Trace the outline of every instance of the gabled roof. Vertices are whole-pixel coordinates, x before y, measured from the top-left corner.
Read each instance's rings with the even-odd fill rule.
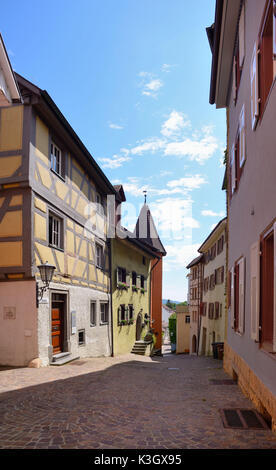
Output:
[[[21,102],[21,96],[19,87],[9,59],[1,33],[0,34],[0,103],[3,102],[6,104],[14,102]]]
[[[227,216],[218,223],[212,231],[207,237],[203,243],[198,250],[200,253],[204,253],[205,247],[211,240],[211,239],[216,237],[220,232],[220,231],[226,227]]]
[[[47,92],[47,91],[41,89],[23,77],[16,73],[15,76],[22,91],[23,99],[33,104],[39,113],[41,115],[52,121],[52,125],[57,132],[58,125],[63,132],[65,131],[65,139],[68,144],[68,135],[71,139],[71,143],[77,151],[82,165],[94,180],[100,188],[108,194],[116,194],[116,190],[106,176],[76,133],[55,103]],[[34,97],[32,102],[32,96]]]
[[[160,239],[156,228],[148,205],[144,203],[137,220],[136,226],[134,230],[135,238],[139,239],[143,243],[148,246],[153,250],[165,256],[166,255],[166,251]]]
[[[114,188],[116,192],[116,200],[118,200],[120,202],[125,202],[126,200],[125,194],[124,192],[123,185],[121,184],[119,185],[114,185]]]
[[[193,259],[186,267],[186,269],[189,269],[194,266],[200,263],[202,260],[204,256],[202,253],[201,255]]]

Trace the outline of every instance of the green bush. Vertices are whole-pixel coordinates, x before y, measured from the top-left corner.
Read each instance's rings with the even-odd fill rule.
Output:
[[[169,318],[169,334],[171,343],[176,344],[176,314],[172,314]]]

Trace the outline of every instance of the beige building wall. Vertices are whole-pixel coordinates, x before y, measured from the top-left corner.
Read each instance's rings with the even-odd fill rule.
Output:
[[[176,324],[177,332],[177,337],[176,352],[177,354],[186,353],[190,353],[190,321],[189,306],[176,306],[176,316],[177,320]]]
[[[213,354],[212,342],[224,342],[225,336],[225,329],[226,287],[226,220],[217,229],[203,246],[202,251],[205,255],[205,259],[208,259],[208,251],[214,246],[216,246],[216,254],[215,258],[204,264],[202,304],[201,308],[200,323],[199,354],[208,356]],[[210,277],[214,275],[217,269],[224,267],[223,282],[216,281],[214,288],[210,288]],[[217,254],[218,240],[223,236],[224,241],[222,253]],[[213,318],[210,318],[210,313],[209,308],[210,304],[214,304]],[[216,316],[215,306],[217,302],[219,305],[219,309],[218,316]],[[207,278],[208,280],[208,291],[204,287]]]

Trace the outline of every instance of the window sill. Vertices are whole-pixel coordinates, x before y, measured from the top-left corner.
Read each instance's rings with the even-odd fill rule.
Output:
[[[110,324],[107,322],[100,322],[100,326],[106,326]]]
[[[64,252],[64,249],[56,246],[55,245],[51,245],[49,242],[48,247],[49,247],[57,250],[61,252]]]
[[[50,168],[51,172],[53,173],[60,179],[65,183],[66,181],[65,177],[64,177],[55,171],[54,169]]]

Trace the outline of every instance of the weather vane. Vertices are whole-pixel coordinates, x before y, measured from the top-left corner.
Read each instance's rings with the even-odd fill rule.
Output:
[[[143,191],[144,195],[145,201],[144,201],[146,205],[147,194],[147,191],[145,190]]]

